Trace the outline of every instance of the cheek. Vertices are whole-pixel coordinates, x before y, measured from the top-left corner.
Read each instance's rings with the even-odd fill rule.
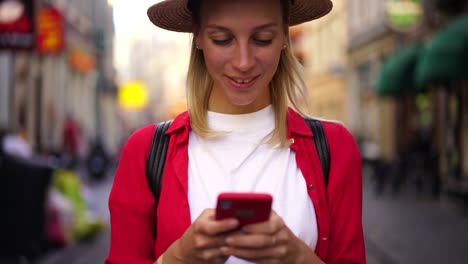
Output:
[[[267,71],[276,71],[276,70],[278,66],[281,54],[282,53],[274,52],[267,52],[258,57],[260,62],[263,66],[263,68]]]
[[[225,56],[226,55],[221,52],[204,52],[204,57],[207,68],[209,72],[212,76],[213,78],[217,78],[214,76],[218,74],[222,71],[227,60]]]

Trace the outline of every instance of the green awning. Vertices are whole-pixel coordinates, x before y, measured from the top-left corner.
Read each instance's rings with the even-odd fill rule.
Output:
[[[415,82],[414,75],[415,70],[421,50],[421,45],[415,45],[413,46],[404,47],[400,49],[392,56],[387,59],[384,64],[380,73],[377,84],[376,91],[378,95],[383,96],[392,95],[413,94],[418,92]]]
[[[455,20],[449,24],[442,30],[435,35],[422,54],[416,70],[416,84],[420,87],[424,87],[430,84],[446,84],[453,80],[468,80],[468,14]]]

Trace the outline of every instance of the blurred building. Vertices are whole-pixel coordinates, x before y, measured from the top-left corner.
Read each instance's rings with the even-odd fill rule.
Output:
[[[330,14],[316,21],[310,23],[306,23],[292,30],[292,36],[296,43],[295,48],[299,58],[303,61],[309,96],[310,109],[312,116],[323,118],[337,120],[349,124],[350,118],[348,111],[349,102],[347,95],[346,77],[347,69],[347,62],[346,45],[348,36],[346,27],[347,19],[347,7],[348,1],[334,1],[334,7]]]
[[[16,126],[21,115],[25,116],[25,122],[30,140],[37,150],[44,151],[60,151],[63,140],[63,130],[66,116],[73,116],[80,125],[84,135],[83,143],[87,143],[101,134],[105,134],[104,138],[109,148],[115,149],[119,131],[116,113],[116,98],[115,72],[113,64],[113,46],[114,30],[112,8],[106,0],[44,0],[36,2],[36,43],[32,50],[10,52],[12,61],[7,63],[15,65],[14,74],[13,96],[14,106],[7,111],[9,117],[15,121],[10,121],[9,127]]]
[[[388,27],[386,23],[385,12],[385,1],[365,0],[348,1],[348,26],[349,38],[347,44],[347,48],[349,55],[348,94],[350,101],[349,109],[350,115],[350,125],[351,129],[362,143],[378,144],[382,158],[391,159],[394,157],[394,149],[395,145],[394,136],[395,125],[394,118],[394,100],[387,98],[379,98],[375,91],[376,81],[383,62],[396,48],[396,41],[395,36]]]
[[[426,182],[430,182],[433,193],[455,190],[468,194],[468,172],[466,143],[467,139],[466,87],[467,75],[462,76],[458,68],[466,68],[458,57],[463,57],[467,50],[466,41],[462,44],[465,32],[461,28],[468,28],[468,18],[463,21],[463,15],[468,14],[468,1],[450,1],[428,0],[413,1],[393,0],[384,1],[357,0],[348,2],[348,21],[349,39],[348,43],[349,61],[348,81],[350,102],[351,127],[362,146],[373,144],[378,146],[378,151],[371,154],[382,160],[393,165],[397,168],[394,174],[396,181],[417,182],[412,174],[423,173]],[[460,31],[448,37],[440,33],[448,28],[458,18]],[[367,158],[368,153],[363,149],[363,157]]]
[[[124,112],[123,115],[127,118],[134,128],[145,125],[149,123],[174,118],[176,114],[185,110],[186,81],[186,77],[189,59],[190,43],[190,35],[171,32],[154,27],[147,35],[132,40],[128,63],[124,69],[121,69],[122,75],[121,81],[137,80],[145,83],[148,88],[149,97],[149,104],[145,110],[137,112]]]
[[[439,171],[443,189],[449,193],[468,198],[468,60],[468,0],[425,0],[426,10],[431,11],[427,16],[426,45],[418,66],[418,80],[422,83],[422,87],[430,92],[433,106],[432,110],[434,117],[434,135],[437,144]],[[435,55],[444,54],[440,57]]]

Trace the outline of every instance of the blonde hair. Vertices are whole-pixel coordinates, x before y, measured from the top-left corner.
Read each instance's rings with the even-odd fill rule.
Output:
[[[267,142],[272,145],[278,145],[281,147],[289,147],[289,142],[287,135],[287,116],[288,106],[290,105],[302,114],[305,115],[301,108],[305,107],[299,100],[299,96],[306,99],[306,85],[302,76],[303,72],[303,68],[295,56],[291,47],[291,42],[289,38],[287,47],[281,53],[278,68],[270,83],[272,105],[275,113],[275,129],[271,139]],[[214,137],[220,135],[220,131],[211,130],[208,126],[207,120],[208,102],[213,84],[213,80],[207,70],[202,51],[196,48],[194,40],[191,49],[191,53],[187,77],[187,102],[193,131],[202,137]]]
[[[288,37],[288,45],[282,50],[277,70],[270,83],[270,94],[275,116],[275,129],[271,139],[267,142],[273,146],[288,147],[290,142],[287,137],[287,118],[288,106],[290,105],[300,113],[305,115],[301,109],[307,107],[306,98],[307,91],[305,82],[303,78],[303,67],[295,56],[293,52],[291,40],[289,37],[288,30],[290,2],[286,0],[280,0],[283,12],[284,30]],[[187,77],[187,105],[191,120],[191,126],[194,132],[203,137],[215,137],[224,133],[221,131],[213,131],[208,127],[207,116],[209,98],[213,84],[213,80],[207,70],[202,50],[197,49],[194,38],[191,47],[191,53]],[[194,24],[196,29],[200,24],[200,19],[201,1],[192,1],[190,7],[193,17]],[[298,95],[305,99],[300,103]]]

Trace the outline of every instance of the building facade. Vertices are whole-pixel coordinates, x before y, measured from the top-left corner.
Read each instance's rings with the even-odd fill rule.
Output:
[[[64,43],[51,52],[39,52],[39,39],[34,50],[18,52],[12,52],[13,56],[3,56],[11,64],[16,66],[12,75],[14,95],[12,96],[13,106],[5,113],[11,121],[6,121],[2,110],[1,121],[9,123],[8,127],[15,128],[21,119],[21,125],[26,127],[28,139],[37,151],[60,151],[62,146],[64,124],[67,116],[73,116],[80,125],[83,133],[83,146],[96,138],[99,134],[106,133],[106,143],[111,148],[115,148],[119,130],[115,122],[102,122],[102,120],[116,119],[116,103],[115,96],[116,92],[113,59],[113,45],[114,31],[112,9],[106,0],[45,0],[36,2],[37,17],[43,9],[54,10],[60,19],[51,21],[45,19],[44,23],[57,23],[55,27],[57,35],[47,40],[54,42],[60,40]],[[48,26],[38,22],[37,28]],[[85,147],[82,152],[86,152]]]
[[[379,98],[374,91],[379,72],[386,57],[393,53],[397,44],[395,36],[386,25],[385,16],[385,1],[363,0],[348,1],[348,26],[349,38],[347,44],[347,48],[349,56],[348,95],[350,102],[348,109],[351,114],[350,121],[351,128],[362,143],[374,144],[379,146],[379,156],[385,159],[393,159],[395,154],[394,116],[395,106],[392,98]]]
[[[300,26],[301,34],[298,38],[296,47],[299,47],[304,66],[305,75],[308,88],[310,114],[316,117],[341,121],[348,125],[350,121],[347,108],[349,103],[347,99],[347,88],[346,84],[347,64],[346,44],[348,36],[346,27],[348,10],[347,9],[348,1],[334,1],[334,7],[330,14],[320,19]]]

